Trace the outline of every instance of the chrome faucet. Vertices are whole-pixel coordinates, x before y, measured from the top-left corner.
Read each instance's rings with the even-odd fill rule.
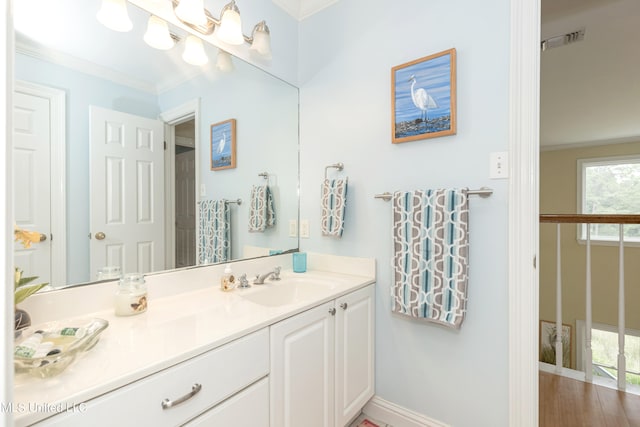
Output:
[[[279,266],[274,268],[274,270],[268,272],[261,275],[257,275],[255,281],[254,279],[253,284],[259,285],[260,284],[264,284],[264,280],[271,278],[274,280],[280,280],[279,274],[280,276],[281,267],[279,267]]]

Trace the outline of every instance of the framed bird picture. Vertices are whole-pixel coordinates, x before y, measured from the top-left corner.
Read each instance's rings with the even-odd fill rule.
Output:
[[[211,125],[211,171],[236,168],[236,119],[230,119],[228,120]]]
[[[450,49],[435,54],[393,67],[391,74],[392,106],[392,143],[399,143],[456,134],[456,49]]]

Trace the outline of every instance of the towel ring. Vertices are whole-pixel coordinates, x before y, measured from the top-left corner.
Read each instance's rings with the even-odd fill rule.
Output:
[[[338,171],[342,171],[344,168],[344,164],[341,162],[339,162],[325,167],[324,179],[326,180],[327,178],[327,170],[330,168],[334,168],[338,170]]]

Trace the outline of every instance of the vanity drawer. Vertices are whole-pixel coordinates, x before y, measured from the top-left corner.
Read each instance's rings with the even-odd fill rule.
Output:
[[[182,424],[267,375],[269,370],[269,338],[268,329],[263,329],[213,350],[90,401],[86,402],[86,411],[61,414],[43,421],[40,425],[45,426],[140,426],[144,425],[163,426],[174,426]],[[202,385],[200,390],[187,400],[168,408],[164,409],[162,403],[165,399],[178,400],[189,395],[196,384]]]

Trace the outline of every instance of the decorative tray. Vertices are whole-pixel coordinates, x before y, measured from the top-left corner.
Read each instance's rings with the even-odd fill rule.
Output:
[[[42,378],[52,377],[64,371],[75,359],[78,355],[87,351],[94,347],[99,340],[101,332],[108,328],[108,321],[97,318],[73,320],[71,321],[50,322],[23,329],[20,337],[15,340],[14,349],[14,368],[16,374],[27,373]]]

